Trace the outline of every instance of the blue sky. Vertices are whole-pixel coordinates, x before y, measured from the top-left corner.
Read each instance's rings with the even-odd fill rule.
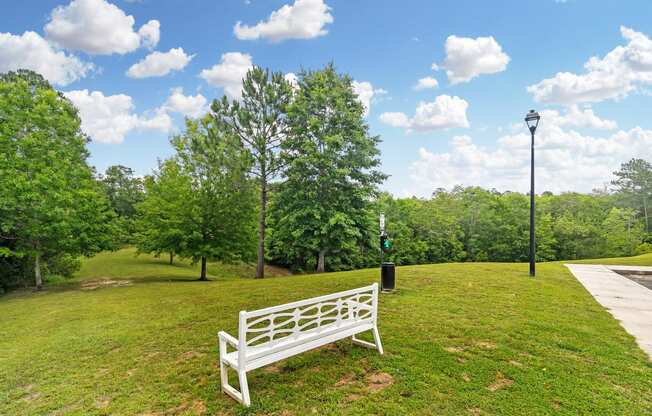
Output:
[[[0,72],[23,66],[41,71],[80,107],[84,126],[91,137],[91,162],[101,171],[112,163],[131,166],[141,175],[150,173],[158,159],[171,155],[168,137],[182,127],[183,117],[203,102],[222,96],[226,84],[236,89],[226,66],[202,78],[201,73],[225,62],[223,54],[238,53],[231,58],[249,57],[251,63],[287,73],[297,73],[301,68],[318,69],[331,61],[370,92],[368,120],[372,134],[380,135],[383,169],[391,177],[382,187],[400,196],[410,195],[427,196],[435,188],[462,184],[523,191],[529,187],[527,137],[522,115],[532,107],[544,112],[537,143],[538,191],[589,191],[608,182],[612,171],[632,156],[652,159],[652,126],[650,121],[652,72],[652,4],[648,1],[543,0],[517,1],[436,1],[373,2],[326,0],[242,1],[91,0],[41,1],[15,2],[0,15]],[[168,73],[135,78],[126,71],[152,53],[166,53],[177,48],[175,57],[167,56],[177,66]],[[438,87],[415,89],[420,78],[435,78]],[[249,28],[236,33],[236,22]],[[269,15],[280,9],[275,20]]]

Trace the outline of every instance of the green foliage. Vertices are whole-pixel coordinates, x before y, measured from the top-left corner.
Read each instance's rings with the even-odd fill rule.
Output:
[[[74,106],[54,89],[39,75],[29,71],[0,75],[0,198],[0,235],[5,254],[10,250],[14,260],[32,263],[37,288],[41,286],[41,263],[50,258],[66,254],[73,256],[89,255],[110,247],[115,229],[113,221],[115,216],[93,175],[93,171],[87,164],[86,138],[80,130],[80,120]],[[13,270],[27,269],[23,263]]]
[[[372,221],[370,200],[375,194],[377,185],[386,177],[376,170],[379,164],[378,137],[370,136],[363,116],[364,110],[353,91],[350,77],[338,74],[330,64],[322,71],[302,72],[299,76],[299,86],[287,114],[290,132],[282,145],[286,181],[279,186],[279,193],[274,205],[274,222],[270,236],[271,257],[282,263],[301,268],[315,268],[319,271],[356,267],[364,263],[364,255],[372,246],[377,250],[377,241],[370,232]]]
[[[615,179],[612,183],[621,195],[621,199],[626,205],[635,209],[642,213],[645,223],[645,231],[650,233],[649,216],[649,202],[652,195],[652,165],[648,162],[642,159],[638,159],[634,158],[626,163],[622,164],[620,169],[614,173]]]
[[[529,196],[511,192],[501,193],[473,187],[467,188],[458,187],[451,191],[437,190],[430,199],[404,198],[395,199],[388,194],[382,194],[376,201],[373,211],[386,213],[386,230],[393,245],[384,258],[399,265],[463,261],[527,261],[529,257]],[[546,194],[536,197],[536,235],[537,261],[558,260],[569,260],[593,257],[631,255],[643,241],[642,222],[631,209],[626,217],[620,209],[611,213],[620,195],[564,193],[560,195]],[[379,252],[377,248],[367,259],[369,265],[375,265],[379,260]],[[367,234],[377,236],[376,216]],[[281,245],[274,250],[279,253],[286,253]]]
[[[113,208],[120,217],[129,218],[134,218],[136,211],[136,205],[143,200],[144,191],[142,180],[134,176],[133,169],[120,165],[108,166],[104,174],[100,176],[100,181],[104,187],[109,201]]]
[[[194,198],[191,179],[181,168],[176,160],[171,159],[160,163],[157,171],[151,176],[146,177],[144,181],[145,197],[143,201],[137,205],[137,218],[136,227],[139,231],[136,240],[136,244],[140,253],[152,253],[159,255],[164,252],[169,253],[171,265],[175,254],[184,250],[186,243],[187,236],[195,226],[190,215],[191,208],[189,204]]]
[[[638,255],[652,253],[652,244],[648,243],[642,243],[636,247],[635,254]]]
[[[178,212],[170,211],[175,226],[182,227],[183,240],[178,249],[178,254],[202,261],[201,279],[206,277],[205,265],[207,258],[227,262],[250,260],[254,250],[255,201],[253,184],[247,174],[250,168],[251,158],[249,152],[241,145],[240,141],[213,118],[206,117],[201,120],[187,120],[185,132],[173,138],[172,143],[177,153],[176,160],[180,168],[175,185],[179,187],[182,193],[176,197],[187,197],[174,203],[184,203]],[[169,250],[165,246],[161,250]],[[189,185],[190,189],[184,188]]]
[[[457,261],[464,258],[463,245],[459,240],[462,235],[461,228],[454,213],[451,209],[452,199],[448,193],[441,192],[435,194],[431,200],[423,200],[415,198],[394,199],[388,194],[384,194],[379,198],[377,210],[385,213],[387,225],[387,232],[392,243],[392,250],[385,258],[399,264],[437,263],[447,261]]]
[[[46,275],[54,275],[69,278],[73,276],[80,268],[82,263],[80,257],[67,254],[61,254],[48,259],[46,263]]]
[[[250,173],[258,180],[259,194],[258,243],[257,262],[257,278],[264,278],[264,264],[268,193],[271,181],[282,172],[284,165],[279,156],[279,150],[288,133],[286,118],[286,110],[293,96],[292,87],[281,72],[274,73],[256,66],[248,71],[244,79],[241,99],[230,101],[225,96],[220,100],[215,100],[211,107],[212,111],[211,116],[216,126],[239,140],[242,146],[250,152],[253,162],[250,166]]]
[[[133,235],[135,231],[134,223],[136,211],[136,205],[143,200],[144,194],[143,181],[134,175],[134,171],[130,168],[120,165],[115,165],[107,168],[104,174],[98,178],[106,194],[111,206],[118,216],[121,234],[119,239],[121,243],[128,243],[133,242]]]
[[[605,252],[613,256],[630,256],[636,253],[636,247],[640,245],[643,237],[643,226],[640,222],[636,220],[634,210],[623,208],[612,208],[602,224],[602,237],[605,248]]]

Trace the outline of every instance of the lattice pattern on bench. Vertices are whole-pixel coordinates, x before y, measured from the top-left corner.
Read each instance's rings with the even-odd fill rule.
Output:
[[[219,332],[220,369],[222,390],[246,406],[250,406],[250,401],[246,373],[252,370],[317,347],[349,337],[356,344],[376,349],[383,355],[383,350],[377,325],[378,283],[370,286],[249,312],[241,311],[239,315],[239,330],[237,339],[223,331]],[[240,392],[228,384],[227,369],[230,367],[237,371],[240,385]],[[356,334],[372,330],[374,343],[357,339]],[[228,351],[228,347],[236,349],[232,352]]]
[[[332,300],[313,303],[302,306],[290,308],[262,316],[247,317],[246,326],[246,346],[251,347],[266,345],[272,346],[285,341],[290,341],[299,337],[303,333],[329,329],[358,320],[372,319],[373,294],[370,290],[369,293],[357,293],[352,295],[339,297]]]

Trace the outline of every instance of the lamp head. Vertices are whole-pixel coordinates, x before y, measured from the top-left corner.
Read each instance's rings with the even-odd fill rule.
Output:
[[[525,121],[529,129],[533,134],[536,129],[537,127],[541,117],[540,117],[539,113],[534,110],[530,110],[530,112],[526,114]]]

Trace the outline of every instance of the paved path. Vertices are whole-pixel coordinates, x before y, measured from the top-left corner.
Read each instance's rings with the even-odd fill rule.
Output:
[[[608,268],[626,277],[631,280],[652,290],[652,267],[646,266],[636,266],[633,271],[631,266],[608,266]]]
[[[594,265],[579,265],[567,264],[566,266],[600,304],[606,308],[621,324],[627,332],[634,336],[638,344],[648,355],[652,360],[652,291],[641,285],[611,270],[612,266]],[[630,270],[646,270],[642,267],[628,266],[626,267],[617,267],[619,271],[623,269]]]

